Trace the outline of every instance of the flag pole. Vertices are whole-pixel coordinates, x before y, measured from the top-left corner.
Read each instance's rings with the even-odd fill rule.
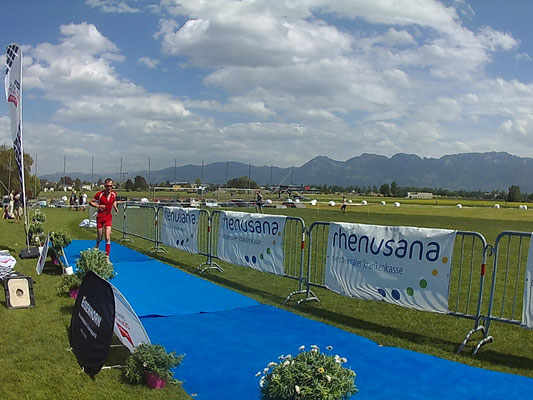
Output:
[[[12,43],[7,46],[6,53],[5,93],[10,112],[11,122],[11,130],[13,138],[13,147],[15,159],[18,168],[21,187],[21,199],[23,203],[24,213],[24,225],[26,236],[26,243],[29,251],[28,224],[27,199],[26,195],[24,173],[24,156],[22,136],[22,52],[18,44]]]

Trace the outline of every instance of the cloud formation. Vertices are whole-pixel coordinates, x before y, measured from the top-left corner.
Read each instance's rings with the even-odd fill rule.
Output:
[[[303,0],[299,2],[166,0],[151,4],[134,1],[86,0],[88,6],[119,18],[129,14],[158,13],[158,25],[148,26],[156,52],[133,57],[115,41],[111,32],[90,21],[78,23],[67,22],[59,27],[57,41],[26,45],[25,89],[47,104],[51,118],[26,126],[31,152],[54,145],[62,163],[62,154],[84,160],[103,151],[111,156],[98,162],[103,171],[115,169],[121,155],[131,168],[144,169],[150,156],[153,168],[169,167],[176,158],[180,164],[232,160],[285,167],[302,164],[318,154],[341,160],[366,152],[391,155],[399,151],[433,157],[451,153],[474,151],[503,151],[531,157],[533,84],[491,75],[489,70],[494,58],[503,56],[529,62],[530,58],[513,35],[485,25],[474,31],[462,22],[474,18],[475,10],[464,1],[444,2],[433,0],[349,0]],[[148,79],[139,82],[137,73],[128,73],[134,65],[144,72],[169,76],[173,71],[198,82],[196,91],[155,89]],[[51,164],[42,168],[50,172],[60,169]]]

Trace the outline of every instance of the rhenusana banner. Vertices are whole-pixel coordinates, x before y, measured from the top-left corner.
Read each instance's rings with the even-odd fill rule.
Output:
[[[521,326],[529,329],[533,329],[533,233],[532,233],[530,241],[528,256],[527,260],[525,282],[523,302],[522,313],[522,317]]]
[[[283,234],[286,218],[285,216],[277,216],[225,211],[220,214],[218,242],[218,258],[233,264],[252,268],[261,271],[284,276],[284,265]]]
[[[161,239],[164,244],[171,247],[177,248],[181,250],[193,253],[197,253],[197,240],[199,217],[199,210],[194,208],[168,207],[163,207],[163,218],[161,232]]]
[[[330,223],[325,276],[326,286],[333,291],[349,297],[370,300],[380,300],[414,309],[444,313],[448,312],[448,299],[453,249],[456,231],[436,229],[340,223]]]

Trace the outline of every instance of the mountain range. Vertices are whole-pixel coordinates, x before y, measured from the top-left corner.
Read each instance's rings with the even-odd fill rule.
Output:
[[[227,180],[244,176],[248,176],[260,185],[270,185],[289,184],[357,186],[363,187],[378,186],[395,181],[398,186],[438,188],[454,190],[480,190],[484,191],[501,190],[507,191],[511,185],[518,185],[523,193],[533,193],[533,158],[520,157],[503,152],[487,152],[485,153],[466,153],[447,155],[437,158],[428,158],[410,154],[399,153],[389,157],[367,153],[342,161],[337,161],[325,156],[318,156],[298,167],[283,168],[272,166],[258,166],[237,162],[216,162],[204,165],[186,165],[151,171],[142,170],[133,172],[129,171],[126,179],[132,179],[138,175],[143,176],[152,183],[171,182],[194,182],[197,178],[206,183],[224,184]],[[65,174],[73,179],[79,178],[83,181],[91,181],[91,174],[70,172]],[[120,181],[120,173],[93,174],[95,179],[109,177]],[[40,178],[58,182],[63,173],[41,175]]]

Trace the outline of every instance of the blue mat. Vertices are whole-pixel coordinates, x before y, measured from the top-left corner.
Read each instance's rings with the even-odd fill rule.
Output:
[[[140,262],[115,262],[114,267],[117,275],[111,282],[117,287],[126,298],[139,317],[148,316],[166,316],[220,311],[259,305],[257,301],[245,296],[221,287],[210,282],[155,260]],[[117,253],[116,249],[112,250]]]
[[[356,383],[360,391],[352,398],[361,400],[396,399],[429,399],[458,400],[527,398],[533,391],[533,379],[481,369],[427,355],[392,347],[382,347],[369,340],[328,325],[307,319],[284,310],[258,303],[254,300],[152,259],[123,246],[112,243],[111,257],[118,275],[112,282],[124,295],[138,314],[152,342],[164,345],[167,350],[186,354],[182,365],[174,371],[176,378],[184,381],[184,390],[202,400],[247,400],[259,398],[259,378],[254,375],[281,354],[297,354],[299,346],[317,344],[323,352],[328,345],[334,346],[332,353],[348,358],[347,365],[357,373]],[[79,252],[94,245],[94,241],[74,241],[65,249],[69,260],[79,258]]]
[[[143,325],[154,342],[164,345],[166,349],[186,354],[182,364],[174,373],[177,378],[184,381],[184,388],[189,394],[197,393],[197,399],[231,400],[236,399],[258,399],[259,378],[254,375],[272,361],[279,362],[278,355],[297,354],[299,346],[315,344],[327,353],[326,346],[334,346],[332,352],[348,359],[346,366],[357,372],[356,383],[360,391],[351,398],[362,400],[403,399],[438,399],[449,400],[521,398],[533,390],[533,380],[522,376],[505,374],[473,367],[406,350],[380,346],[369,340],[328,325],[307,319],[289,312],[265,305],[215,313],[159,318],[142,318]]]

